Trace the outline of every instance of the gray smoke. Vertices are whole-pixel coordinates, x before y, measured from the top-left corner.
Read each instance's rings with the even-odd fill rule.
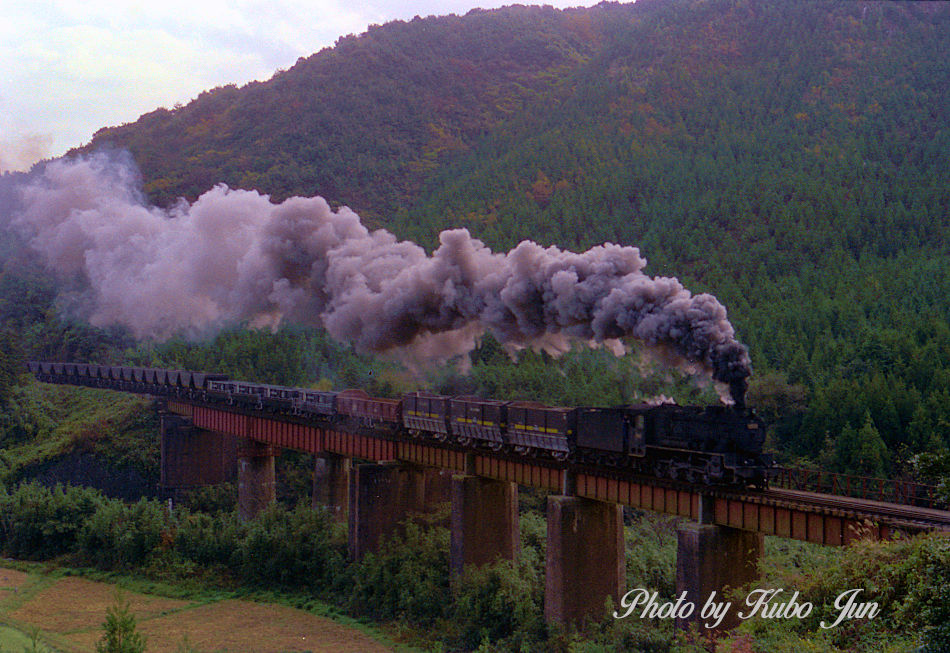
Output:
[[[294,197],[275,205],[266,195],[216,186],[192,203],[165,210],[144,205],[133,168],[104,155],[48,164],[43,174],[20,188],[21,207],[11,223],[64,281],[82,280],[82,290],[72,298],[94,325],[125,324],[137,337],[161,339],[180,333],[198,335],[240,320],[262,327],[285,320],[321,325],[334,337],[368,351],[402,350],[423,357],[447,358],[470,351],[485,329],[508,346],[562,346],[570,340],[612,344],[628,336],[673,352],[708,371],[717,381],[741,385],[751,372],[747,349],[737,342],[723,306],[710,294],[691,295],[676,279],[644,275],[645,260],[637,248],[606,243],[579,254],[525,241],[506,254],[493,252],[463,229],[445,230],[431,256],[416,244],[398,240],[385,230],[369,231],[351,209],[332,210],[324,199]]]
[[[33,133],[11,138],[0,136],[0,173],[23,170],[29,168],[32,163],[47,156],[54,141],[52,134]]]

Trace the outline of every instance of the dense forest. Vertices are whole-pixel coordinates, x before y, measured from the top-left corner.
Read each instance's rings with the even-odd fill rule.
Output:
[[[259,190],[274,197],[319,195],[358,211],[365,222],[432,248],[441,229],[462,226],[500,252],[526,239],[578,250],[606,241],[641,247],[651,274],[676,276],[695,292],[712,292],[723,302],[755,365],[749,400],[770,423],[773,444],[783,459],[868,475],[901,475],[926,451],[930,464],[950,446],[950,111],[950,8],[937,3],[641,0],[635,4],[602,3],[588,10],[520,7],[390,23],[345,38],[263,82],[211,89],[184,106],[153,111],[132,124],[102,129],[77,154],[110,147],[128,150],[139,167],[147,200],[163,206],[194,199],[215,184]],[[0,281],[0,318],[21,356],[133,361],[203,367],[277,382],[345,387],[359,382],[378,392],[396,393],[419,382],[391,360],[370,360],[314,331],[292,327],[273,334],[234,328],[207,342],[134,343],[122,330],[100,331],[62,315],[48,278],[11,254]],[[618,362],[605,352],[575,351],[558,360],[526,351],[515,365],[489,337],[475,353],[469,376],[435,369],[424,382],[438,388],[570,403],[615,403],[662,392],[688,402],[712,397],[677,375]]]

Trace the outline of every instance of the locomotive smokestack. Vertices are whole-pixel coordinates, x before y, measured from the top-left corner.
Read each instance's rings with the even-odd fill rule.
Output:
[[[101,154],[49,163],[41,175],[20,187],[20,211],[8,221],[64,280],[86,284],[65,298],[95,325],[125,324],[137,337],[162,339],[177,334],[197,336],[236,322],[273,326],[287,320],[322,326],[334,337],[365,351],[400,350],[422,358],[445,360],[472,350],[479,335],[487,330],[505,345],[528,346],[576,341],[618,344],[622,338],[637,338],[648,346],[669,350],[709,372],[714,379],[741,388],[751,369],[747,350],[737,341],[723,305],[710,294],[693,295],[674,278],[646,276],[644,259],[637,248],[605,243],[580,254],[525,241],[507,253],[495,253],[463,229],[442,231],[439,246],[432,254],[383,230],[369,232],[354,212],[344,207],[334,212],[324,199],[293,197],[277,205],[260,193],[215,186],[190,206],[183,201],[169,211],[143,205],[134,168]],[[733,390],[733,397],[740,406],[745,392]]]
[[[743,378],[741,379],[737,379],[729,383],[731,397],[734,402],[734,408],[738,411],[744,411],[746,407],[745,400],[745,396],[748,386],[747,378]]]

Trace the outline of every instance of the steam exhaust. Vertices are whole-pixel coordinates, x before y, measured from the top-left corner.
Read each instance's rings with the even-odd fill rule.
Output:
[[[370,352],[399,351],[421,360],[448,359],[471,351],[486,330],[507,346],[563,348],[574,340],[617,347],[619,340],[634,337],[650,346],[672,351],[729,387],[737,407],[744,406],[745,384],[751,370],[747,349],[737,341],[723,305],[711,294],[692,295],[675,278],[646,276],[646,262],[637,248],[608,243],[577,253],[524,241],[507,253],[495,253],[463,229],[444,230],[433,254],[384,230],[369,231],[349,208],[334,210],[321,197],[294,197],[277,204],[260,193],[215,186],[191,204],[183,202],[168,210],[147,206],[138,190],[138,173],[127,162],[100,153],[84,158],[54,161],[17,188],[17,209],[4,211],[4,218],[63,282],[62,304],[97,326],[124,325],[138,338],[161,339],[180,334],[199,338],[227,325],[246,321],[258,328],[291,321],[324,327],[333,337]]]

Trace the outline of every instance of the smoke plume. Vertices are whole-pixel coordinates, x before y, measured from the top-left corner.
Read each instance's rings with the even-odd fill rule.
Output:
[[[616,346],[619,339],[633,337],[653,346],[666,349],[707,370],[715,380],[741,387],[751,370],[746,348],[737,342],[723,306],[710,294],[693,295],[675,279],[644,275],[645,261],[637,248],[606,243],[579,254],[526,241],[506,253],[495,253],[462,228],[441,232],[438,247],[430,256],[417,244],[398,240],[385,230],[369,231],[347,207],[334,211],[321,197],[294,197],[277,204],[259,193],[216,186],[192,203],[165,210],[147,206],[138,191],[136,170],[102,154],[48,165],[41,176],[20,187],[20,207],[11,224],[61,279],[76,288],[69,297],[94,325],[125,324],[137,337],[160,339],[180,333],[197,335],[242,320],[262,327],[286,320],[323,326],[333,337],[372,352],[400,349],[424,357],[446,358],[472,350],[479,334],[487,330],[501,342],[512,346],[562,345],[572,339]]]
[[[44,134],[34,133],[11,139],[0,137],[0,174],[5,172],[25,170],[35,162],[47,156],[54,140],[52,134]]]

